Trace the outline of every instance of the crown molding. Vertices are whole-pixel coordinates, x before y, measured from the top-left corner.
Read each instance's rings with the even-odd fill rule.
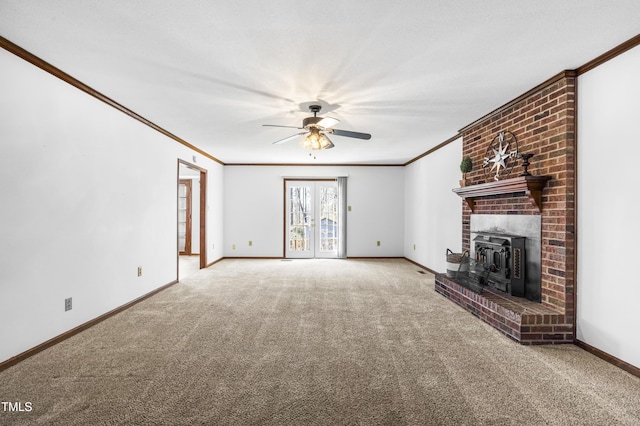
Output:
[[[599,56],[576,69],[578,75],[583,74],[604,63],[639,45],[640,45],[640,33],[634,37],[621,44]]]
[[[76,88],[118,110],[164,135],[185,146],[218,163],[224,165],[224,163],[210,154],[180,138],[107,96],[87,85],[61,70],[5,38],[0,35],[0,47],[67,83]]]
[[[352,163],[312,163],[314,164],[306,163],[225,163],[224,166],[238,166],[245,167],[249,166],[264,167],[334,167],[401,167],[405,165],[401,163],[397,164],[374,164]]]
[[[446,140],[438,145],[435,146],[429,150],[407,162],[401,165],[406,166],[425,157],[449,144],[462,137],[462,133],[459,133]]]

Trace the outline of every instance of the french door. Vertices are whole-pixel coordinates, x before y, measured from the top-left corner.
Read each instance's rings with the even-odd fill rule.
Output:
[[[286,206],[285,233],[285,258],[336,258],[338,253],[339,237],[338,231],[340,226],[338,186],[336,180],[285,180],[285,202]]]

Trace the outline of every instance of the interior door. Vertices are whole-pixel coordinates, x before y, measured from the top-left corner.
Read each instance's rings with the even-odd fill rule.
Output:
[[[338,249],[339,207],[338,187],[335,180],[285,180],[286,217],[285,236],[286,243],[285,254],[286,258],[336,258]]]

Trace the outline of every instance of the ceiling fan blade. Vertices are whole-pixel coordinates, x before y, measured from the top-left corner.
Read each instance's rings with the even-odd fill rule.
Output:
[[[354,138],[363,139],[367,140],[371,139],[371,135],[369,134],[357,132],[343,130],[335,129],[327,129],[327,132],[335,135]]]
[[[307,133],[308,132],[301,132],[279,140],[272,143],[275,144],[279,144],[287,142],[298,137]]]
[[[325,128],[329,128],[341,122],[337,119],[330,117],[323,117],[316,125]]]
[[[299,129],[303,129],[303,127],[295,126],[278,125],[264,124],[261,126],[270,127],[275,127],[290,128]]]

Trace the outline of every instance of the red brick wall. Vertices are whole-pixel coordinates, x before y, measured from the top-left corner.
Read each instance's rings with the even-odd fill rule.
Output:
[[[468,185],[489,182],[481,166],[489,144],[500,131],[509,131],[516,136],[520,153],[531,153],[535,155],[530,161],[529,171],[534,175],[548,175],[552,178],[543,192],[543,207],[540,213],[523,193],[488,197],[476,199],[475,214],[542,214],[542,304],[559,309],[564,313],[569,324],[574,320],[574,250],[575,232],[574,225],[575,203],[575,114],[576,74],[567,70],[517,99],[461,130],[463,138],[463,156],[471,156],[474,166],[472,172],[467,174]],[[471,211],[465,202],[461,202],[463,210],[463,247],[469,249],[469,227]],[[518,176],[522,171],[520,160],[513,170],[511,177]]]

